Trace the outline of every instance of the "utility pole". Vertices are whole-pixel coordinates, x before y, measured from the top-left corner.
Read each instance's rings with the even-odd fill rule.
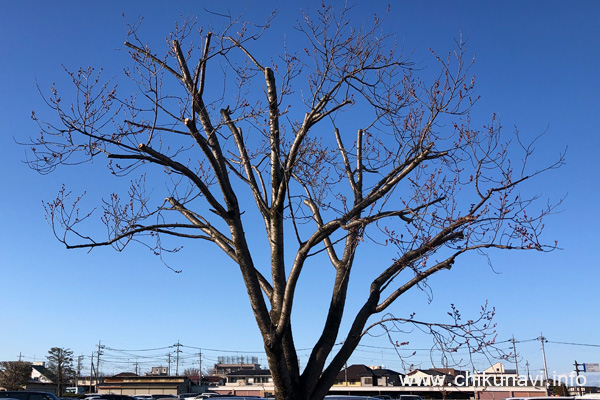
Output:
[[[22,360],[22,354],[20,351],[19,356],[19,357],[18,361],[21,362]]]
[[[95,382],[96,380],[96,385],[98,384],[99,376],[99,369],[100,357],[103,353],[102,354],[102,349],[105,347],[101,345],[101,341],[99,341],[98,346],[97,358],[96,369],[96,377]]]
[[[92,381],[92,377],[94,376],[94,352],[92,352],[90,359],[91,360],[90,375],[89,382],[90,380],[90,392],[97,392],[97,389],[93,390],[91,389],[95,386],[94,385]]]
[[[526,362],[527,376],[528,380],[531,381],[531,379],[529,367],[529,363],[528,361]]]
[[[577,375],[576,381],[576,385],[579,395],[583,395],[582,391],[582,387],[579,384],[579,371],[580,373],[579,367],[580,363],[579,365],[575,359],[574,365],[575,367],[576,377]]]
[[[198,352],[199,360],[199,375],[201,379],[203,375],[202,372],[202,355],[201,348],[199,354]]]
[[[348,375],[347,368],[347,364],[346,362],[344,370],[345,374],[345,386],[348,386]]]
[[[168,362],[167,375],[170,376],[171,360],[171,354],[170,352],[167,354],[168,358]]]
[[[518,364],[516,346],[516,341],[513,333],[512,338],[512,340],[514,357],[515,367],[517,377],[519,375],[518,368]]]
[[[178,341],[174,346],[178,347],[177,348],[176,353],[176,376],[179,376],[178,372],[179,360],[179,353],[182,351],[179,349],[181,345],[179,341],[178,339]]]
[[[77,373],[76,378],[75,387],[78,388],[78,384],[80,379],[82,366],[82,361],[84,357],[83,355],[79,355],[77,359]],[[78,391],[78,389],[75,390]]]
[[[545,337],[543,337],[543,333],[541,333],[540,337],[536,338],[541,341],[542,350],[543,356],[544,367],[544,371],[546,383],[546,385],[545,385],[548,392],[548,373],[546,359],[544,343],[547,341]]]

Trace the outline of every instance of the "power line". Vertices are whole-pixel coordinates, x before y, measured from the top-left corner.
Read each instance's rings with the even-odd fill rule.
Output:
[[[385,346],[362,345],[360,343],[357,347],[371,348],[374,349],[390,350],[395,349],[399,350],[416,351],[429,351],[432,349],[430,348],[405,348],[401,346],[400,347],[392,346],[383,347]]]
[[[202,348],[193,346],[181,345],[180,344],[181,347],[192,348],[190,349],[201,350],[218,352],[225,353],[236,353],[257,354],[264,354],[264,350],[258,351],[235,350],[214,349],[203,347]],[[299,349],[296,351],[300,351],[303,349]]]
[[[547,341],[547,343],[557,344],[568,345],[580,346],[591,347],[595,347],[600,348],[600,344],[587,344],[577,343],[567,342],[551,341]]]
[[[124,351],[122,352],[131,351],[155,351],[167,349],[174,347],[175,346],[168,346],[164,347],[149,349],[137,349],[133,350],[121,349],[116,349],[108,347],[105,347],[106,350],[119,351]]]
[[[212,353],[264,354],[264,350],[235,350],[190,346],[179,343],[179,346],[175,345],[151,348],[129,349],[119,349],[102,345],[102,362],[107,364],[122,365],[132,364],[147,365],[154,363],[164,363],[166,354],[148,354],[148,352],[170,350],[179,355],[179,363],[185,365],[198,364],[198,351],[185,351],[185,349],[202,351],[203,362],[214,362],[218,361]],[[371,359],[368,357],[359,355],[376,350],[382,350],[386,352],[386,362],[392,362],[391,355],[399,352],[414,351],[439,352],[439,349],[425,348],[396,347],[392,343],[388,346],[381,346],[365,344],[359,344],[356,349],[353,358],[358,359]],[[514,344],[533,342],[539,341],[539,338],[531,338],[522,340],[512,339],[496,341],[493,346],[497,349],[514,350]],[[545,341],[545,343],[552,344],[589,347],[600,348],[600,344],[581,343],[558,341]],[[312,351],[312,347],[297,349],[299,353]],[[468,352],[467,348],[461,348],[459,352]],[[335,347],[341,346],[344,342],[334,344]],[[308,354],[300,355],[298,357],[308,357]],[[31,358],[22,354],[23,359]],[[174,349],[180,348],[178,354]],[[412,357],[413,362],[418,360]],[[142,355],[138,353],[147,353]]]
[[[185,347],[197,350],[203,350],[224,353],[235,353],[258,354],[263,354],[266,352],[263,350],[230,350],[218,349],[214,349],[203,347],[197,347],[193,346],[181,345],[181,347]],[[314,349],[311,347],[307,348],[300,348],[296,349],[297,352],[304,351],[308,351]],[[342,342],[334,344],[334,347],[340,346],[344,343]]]

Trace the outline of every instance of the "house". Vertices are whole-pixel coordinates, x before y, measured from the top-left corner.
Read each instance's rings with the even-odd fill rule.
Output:
[[[354,364],[339,372],[335,379],[334,386],[361,386],[365,385],[372,386],[373,375],[368,367],[364,365],[360,364]]]
[[[443,386],[447,385],[452,381],[453,377],[448,375],[448,371],[444,371],[443,369],[416,369],[411,371],[405,376],[404,380],[404,384],[408,386],[419,386],[428,387]]]
[[[161,366],[157,367],[152,367],[150,373],[149,371],[148,375],[157,376],[164,376],[169,375],[169,368],[164,366]]]
[[[226,378],[220,376],[206,375],[208,376],[193,375],[188,377],[191,381],[199,386],[204,387],[217,386],[225,384]]]
[[[57,386],[51,378],[51,374],[49,370],[45,368],[45,362],[24,362],[18,361],[31,366],[31,370],[29,378],[27,384],[22,388],[23,390],[38,391],[43,391],[52,393],[56,394],[57,390]],[[10,361],[7,363],[17,363],[17,361]],[[5,390],[5,388],[0,387],[0,390]]]
[[[227,379],[227,382],[225,386],[242,386],[263,385],[274,384],[269,370],[265,369],[241,369],[236,371],[231,372],[226,375]]]
[[[336,377],[334,386],[392,386],[398,384],[400,374],[392,370],[379,367],[370,367],[360,364],[354,364],[340,371]]]
[[[31,373],[31,378],[25,388],[26,390],[35,391],[41,391],[50,392],[56,394],[58,389],[57,384],[54,383],[51,377],[52,375],[50,371],[45,367],[45,362],[35,362],[31,363],[32,368]]]
[[[32,366],[31,379],[33,382],[46,383],[52,383],[53,381],[49,376],[51,375],[49,370],[45,366],[45,362],[34,362],[30,365]]]
[[[545,386],[542,381],[537,383],[524,376],[519,376],[516,370],[506,369],[502,363],[498,362],[483,371],[473,373],[471,376],[472,385],[474,386],[474,398],[480,400],[495,400],[504,399],[510,397],[526,397],[547,396],[548,394]]]
[[[392,370],[381,367],[370,367],[376,378],[377,383],[376,386],[395,386],[400,384],[400,375],[405,376],[404,375]]]
[[[474,373],[471,376],[474,386],[493,386],[497,387],[506,386],[519,386],[519,376],[515,370],[506,369],[502,363],[498,362],[483,371]]]
[[[227,382],[223,385],[213,386],[209,389],[219,394],[245,396],[272,397],[274,392],[274,384],[271,375],[270,370],[266,369],[239,369],[239,370],[231,372],[226,375]]]

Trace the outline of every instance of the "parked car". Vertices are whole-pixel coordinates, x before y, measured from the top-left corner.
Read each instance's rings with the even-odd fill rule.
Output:
[[[514,397],[506,398],[503,400],[573,400],[577,397],[573,396],[537,396],[535,397]]]
[[[133,397],[138,400],[152,400],[152,395],[148,394],[137,394],[133,396]]]
[[[211,396],[211,398],[213,398],[221,400],[260,400],[258,399],[264,400],[264,398],[263,397],[255,396],[245,396],[225,395],[219,395],[217,396]]]
[[[20,400],[60,400],[57,396],[53,394],[48,392],[30,391],[0,391],[0,399],[8,399],[8,398]]]
[[[96,397],[95,397],[91,400],[136,400],[134,397],[125,395],[111,394],[101,394],[100,396]]]
[[[323,399],[328,400],[379,400],[378,398],[374,397],[365,396],[349,395],[328,395]]]
[[[179,397],[181,399],[183,399],[194,398],[200,394],[201,393],[183,393],[176,396]]]

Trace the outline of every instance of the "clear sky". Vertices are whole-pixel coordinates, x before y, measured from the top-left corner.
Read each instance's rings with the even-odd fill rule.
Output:
[[[307,3],[294,1],[217,2],[191,1],[162,2],[138,1],[121,2],[0,1],[0,180],[3,189],[0,204],[0,360],[14,360],[21,354],[25,360],[43,360],[50,347],[67,347],[84,357],[84,368],[99,341],[106,346],[102,372],[132,371],[136,359],[142,370],[164,363],[175,342],[183,343],[182,368],[195,363],[201,350],[205,367],[220,356],[253,355],[264,361],[259,337],[237,269],[213,249],[198,245],[187,246],[176,263],[184,272],[175,275],[145,248],[132,246],[121,254],[110,249],[67,251],[55,240],[45,219],[41,200],[51,200],[64,182],[77,191],[101,191],[108,185],[102,168],[61,169],[49,176],[40,176],[23,164],[26,148],[15,144],[37,134],[37,127],[30,118],[31,110],[45,110],[35,82],[45,91],[54,82],[66,82],[61,63],[68,68],[91,65],[104,68],[119,81],[121,67],[127,63],[122,13],[130,20],[143,15],[145,28],[156,42],[166,35],[181,14],[194,13],[210,21],[203,8],[235,14],[244,10],[249,20],[261,21],[276,7],[279,13],[269,38],[280,42]],[[473,116],[482,120],[497,112],[508,132],[515,126],[529,138],[548,130],[537,156],[555,158],[568,146],[567,165],[535,182],[534,191],[554,200],[566,196],[560,212],[547,221],[547,238],[557,239],[562,250],[546,254],[528,253],[492,254],[493,270],[480,258],[466,258],[449,273],[432,279],[433,302],[420,292],[412,293],[398,305],[398,309],[443,315],[451,303],[474,313],[485,300],[497,308],[498,340],[503,343],[514,335],[518,341],[519,367],[523,372],[528,361],[532,374],[540,371],[542,360],[540,341],[532,340],[542,333],[550,341],[546,346],[549,371],[570,372],[573,362],[600,363],[599,277],[599,183],[596,164],[600,140],[598,118],[600,114],[600,3],[595,1],[560,2],[556,1],[429,1],[395,1],[385,22],[386,31],[395,34],[417,63],[429,64],[428,47],[445,54],[459,34],[468,39],[468,51],[477,57],[474,72],[481,97]],[[324,306],[304,288],[301,308],[294,314],[298,348],[309,348],[318,331],[310,311]],[[367,338],[351,361],[403,369],[384,338]],[[375,12],[383,14],[385,2],[356,2],[351,20],[358,25]],[[429,352],[420,350],[411,362],[425,368],[431,365]],[[426,348],[430,343],[425,337],[408,338],[413,348]],[[358,261],[386,263],[375,254],[364,254]],[[477,358],[476,368],[487,368],[485,359]],[[306,282],[308,288],[319,288],[319,282]]]

